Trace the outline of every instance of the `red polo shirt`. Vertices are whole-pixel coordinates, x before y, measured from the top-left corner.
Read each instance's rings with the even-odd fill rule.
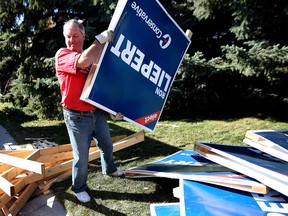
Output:
[[[56,72],[57,77],[60,84],[60,90],[62,99],[60,104],[64,107],[75,110],[80,111],[90,111],[95,109],[96,107],[92,105],[81,100],[80,99],[85,82],[91,67],[91,66],[83,69],[79,68],[76,68],[77,61],[81,54],[70,50],[66,48],[60,48],[57,52],[55,56]]]

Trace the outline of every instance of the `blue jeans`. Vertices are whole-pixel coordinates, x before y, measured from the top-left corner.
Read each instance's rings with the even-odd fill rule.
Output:
[[[88,172],[88,164],[89,150],[92,139],[94,139],[97,145],[101,152],[100,156],[101,160],[102,174],[110,174],[116,171],[117,169],[113,159],[113,145],[108,124],[102,110],[98,109],[94,111],[88,112],[84,112],[80,113],[65,109],[63,109],[64,120],[66,125],[72,147],[73,151],[73,158],[74,156],[72,171],[72,190],[76,193],[80,192],[85,191],[87,187],[86,184]]]

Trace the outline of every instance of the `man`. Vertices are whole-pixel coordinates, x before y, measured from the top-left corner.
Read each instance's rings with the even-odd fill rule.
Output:
[[[114,33],[107,30],[96,36],[94,42],[86,50],[82,50],[85,38],[85,29],[81,22],[71,19],[64,24],[63,30],[63,34],[65,38],[66,48],[62,48],[58,50],[55,56],[56,72],[60,86],[60,90],[62,98],[61,103],[63,110],[64,119],[69,136],[73,151],[72,184],[72,191],[74,191],[78,200],[82,202],[89,202],[91,198],[86,191],[87,187],[86,184],[88,172],[88,159],[91,140],[94,139],[101,151],[101,158],[102,174],[117,177],[124,175],[124,172],[117,168],[113,159],[113,144],[111,139],[109,127],[103,111],[90,104],[80,100],[80,96],[92,64],[99,59],[105,43],[113,41]]]

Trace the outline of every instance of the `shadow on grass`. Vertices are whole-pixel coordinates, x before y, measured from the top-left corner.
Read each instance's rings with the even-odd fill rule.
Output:
[[[133,207],[129,206],[136,203],[137,208],[139,208],[138,211],[143,211],[143,215],[146,215],[145,212],[149,211],[149,205],[153,203],[166,203],[179,202],[179,199],[173,196],[173,189],[179,186],[179,180],[174,179],[160,178],[148,178],[138,179],[137,182],[130,178],[131,183],[133,181],[134,188],[129,193],[128,189],[123,189],[126,191],[119,191],[119,189],[114,189],[113,186],[120,183],[125,187],[125,184],[128,180],[122,182],[119,180],[113,183],[109,182],[107,187],[101,190],[101,185],[105,184],[103,179],[105,177],[101,177],[101,173],[98,172],[97,185],[97,189],[91,188],[87,190],[91,197],[91,201],[87,203],[83,203],[79,202],[74,194],[69,189],[69,185],[72,182],[67,180],[58,184],[53,186],[53,190],[57,197],[60,201],[66,208],[68,212],[72,211],[72,216],[81,214],[89,208],[90,215],[99,215],[97,214],[106,215],[118,215],[116,216],[128,215],[123,212],[133,212]],[[156,184],[156,188],[154,192],[148,193],[144,192],[139,189],[139,191],[135,191],[135,184],[137,184],[141,181],[154,183]],[[119,210],[112,209],[114,205],[119,205]],[[64,201],[69,201],[69,203],[65,205]],[[128,214],[131,215],[138,215],[136,214]]]
[[[92,213],[97,216],[96,212],[105,215],[113,215],[122,216],[126,216],[126,214],[120,212],[107,207],[104,205],[100,203],[97,203],[97,200],[93,199],[93,195],[90,202],[84,203],[79,202],[74,194],[67,193],[63,192],[65,194],[61,194],[65,197],[65,200],[69,200],[69,201],[74,203],[78,205],[78,209],[70,213],[69,215],[71,214],[76,215],[82,214],[80,209],[79,211],[79,205],[80,205],[86,208],[91,209],[89,210],[94,212]],[[63,201],[62,199],[62,203],[63,205]],[[91,192],[90,194],[92,195]],[[89,215],[91,215],[90,213]],[[69,213],[69,210],[68,211]]]
[[[155,139],[153,139],[145,135],[145,137],[144,141],[136,144],[127,148],[121,150],[115,153],[115,160],[118,160],[118,158],[121,158],[122,162],[118,163],[119,165],[123,166],[127,163],[131,163],[133,160],[137,160],[139,159],[143,160],[159,156],[160,157],[162,156],[166,156],[180,150],[181,149],[167,144]],[[128,129],[119,126],[114,124],[110,124],[111,132],[111,136],[122,135],[130,135],[134,133],[136,133]],[[140,128],[139,131],[141,130]]]
[[[1,121],[0,123],[9,133],[15,140],[19,145],[20,142],[21,144],[23,140],[21,137],[21,132],[25,129],[20,125],[23,123],[32,119],[31,117],[24,114],[25,113],[17,109],[11,108],[4,108],[4,109],[0,111],[0,117]]]
[[[0,111],[0,117],[1,121],[0,123],[9,133],[15,140],[19,145],[25,144],[32,143],[34,139],[40,138],[44,138],[52,142],[59,144],[65,144],[69,143],[69,140],[66,128],[64,122],[60,124],[51,126],[44,126],[36,123],[32,126],[28,127],[27,126],[23,127],[22,124],[33,121],[37,119],[26,114],[19,109],[11,108],[6,108]],[[48,120],[45,122],[49,122]]]

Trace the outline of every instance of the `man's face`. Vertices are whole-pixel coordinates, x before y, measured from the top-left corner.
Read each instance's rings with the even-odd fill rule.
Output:
[[[83,50],[83,45],[85,37],[85,35],[84,33],[80,31],[79,27],[75,24],[69,24],[65,26],[63,33],[65,38],[65,42],[68,49],[81,53]]]

